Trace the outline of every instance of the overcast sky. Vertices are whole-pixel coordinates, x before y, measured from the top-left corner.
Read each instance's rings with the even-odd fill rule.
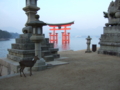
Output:
[[[107,11],[108,9],[109,3],[110,5],[111,0],[38,0],[37,5],[37,6],[41,8],[38,12],[38,13],[40,16],[40,20],[45,21],[43,22],[54,23],[62,23],[74,21],[75,22],[74,25],[71,26],[71,28],[75,29],[76,27],[76,33],[78,29],[81,33],[83,31],[81,30],[86,30],[86,32],[90,29],[96,29],[94,28],[104,27],[105,23],[106,23],[109,21],[103,17],[103,11]],[[27,0],[0,0],[0,29],[4,30],[6,29],[8,30],[6,31],[15,32],[22,34],[22,29],[24,26],[27,20],[27,17],[25,13],[22,9],[26,5],[25,2]],[[47,27],[47,25],[44,31],[45,33],[49,33],[49,30],[45,30],[50,28]],[[99,33],[100,34],[104,31],[102,30],[97,32]],[[90,34],[95,32],[93,31],[88,31]],[[9,30],[8,29],[9,27],[11,29]]]

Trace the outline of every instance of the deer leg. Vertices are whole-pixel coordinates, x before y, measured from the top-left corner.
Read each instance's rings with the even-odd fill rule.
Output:
[[[23,71],[25,67],[23,65],[22,70],[22,72],[24,76],[25,78],[26,76]]]
[[[1,68],[0,72],[0,76],[2,76],[2,67],[3,67],[0,63],[0,70]]]
[[[32,67],[30,67],[30,77],[32,74]]]
[[[22,78],[21,71],[22,73],[22,68],[20,66],[20,75]]]

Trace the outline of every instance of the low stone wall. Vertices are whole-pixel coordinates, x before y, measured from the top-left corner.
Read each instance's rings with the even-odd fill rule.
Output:
[[[19,63],[11,60],[7,58],[0,58],[0,73],[2,76],[7,75],[14,74],[19,72]]]

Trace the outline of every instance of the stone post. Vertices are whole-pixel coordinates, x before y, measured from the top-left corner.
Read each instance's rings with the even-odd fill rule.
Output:
[[[37,54],[40,59],[41,57],[41,47],[40,49],[41,45],[40,43],[35,43],[35,57]]]
[[[40,59],[39,61],[38,59],[33,68],[33,70],[35,70],[36,71],[46,69],[46,64],[45,60],[41,57],[41,43],[44,38],[42,35],[39,35],[39,36],[35,34],[33,34],[30,38],[31,41],[35,42],[35,57],[37,54]]]
[[[86,49],[85,53],[90,53],[91,51],[90,52],[90,47],[91,39],[89,35],[86,39],[87,41],[87,51]]]
[[[31,37],[30,36],[30,40],[34,42],[35,44],[35,55],[39,55],[37,56],[41,59],[39,60],[37,60],[37,61],[33,68],[35,70],[42,70],[46,68],[46,64],[45,60],[41,57],[41,43],[44,39],[43,30],[42,32],[42,28],[44,25],[48,25],[42,21],[39,20],[39,15],[37,15],[35,16],[36,20],[34,21],[32,21],[26,24],[29,26],[32,26],[33,30],[33,33]]]

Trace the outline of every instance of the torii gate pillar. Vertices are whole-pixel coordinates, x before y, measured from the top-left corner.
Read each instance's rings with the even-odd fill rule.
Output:
[[[70,42],[70,33],[66,33],[68,32],[65,30],[69,30],[72,28],[67,28],[67,27],[72,25],[73,23],[74,25],[74,22],[70,22],[68,23],[54,24],[48,24],[50,28],[51,27],[53,28],[49,29],[53,32],[51,33],[49,33],[50,40],[49,38],[50,42],[51,43],[58,44],[58,33],[57,33],[54,31],[60,30],[64,30],[64,32],[62,32],[62,44],[69,44]]]

